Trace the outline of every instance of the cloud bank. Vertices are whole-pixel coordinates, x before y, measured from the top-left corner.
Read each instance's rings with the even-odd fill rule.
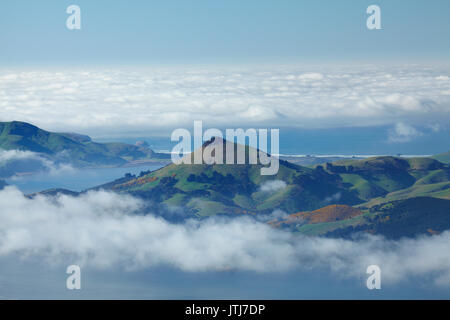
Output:
[[[273,193],[283,189],[286,188],[287,184],[284,181],[280,180],[270,180],[261,184],[260,191],[268,193]]]
[[[181,68],[126,70],[49,71],[23,72],[0,70],[0,120],[18,120],[29,121],[49,130],[66,131],[79,131],[91,134],[125,135],[131,131],[142,133],[166,133],[174,128],[191,127],[194,120],[203,120],[208,127],[248,126],[294,127],[311,128],[375,125],[395,125],[400,121],[412,124],[438,123],[447,125],[450,121],[450,67],[412,65],[383,67],[366,65],[346,67],[311,67],[292,66],[249,68]]]
[[[414,127],[401,122],[395,125],[394,129],[392,129],[389,133],[389,137],[388,141],[391,142],[401,142],[399,143],[411,141],[413,138],[424,135],[423,134],[423,133],[419,131],[415,128]],[[433,126],[431,130],[435,131],[437,127]]]
[[[55,199],[39,196],[33,199],[25,198],[15,187],[8,187],[0,192],[0,257],[19,253],[25,257],[41,257],[51,263],[77,263],[103,269],[119,266],[126,269],[140,269],[160,265],[172,266],[184,271],[241,270],[256,272],[281,272],[298,269],[313,272],[315,268],[327,268],[340,277],[364,277],[367,266],[377,263],[382,269],[383,281],[392,283],[414,277],[423,277],[433,284],[450,287],[450,231],[437,236],[395,241],[388,241],[382,238],[370,236],[352,241],[298,236],[270,227],[266,224],[247,218],[225,219],[210,219],[203,221],[189,221],[183,224],[172,224],[151,214],[142,214],[143,203],[133,197],[100,191],[86,194],[76,198],[63,195]]]
[[[41,154],[29,151],[15,150],[0,150],[0,178],[7,178],[12,177],[19,173],[41,172],[45,172],[51,175],[56,175],[62,173],[73,172],[74,168],[70,164],[62,163],[56,163]]]

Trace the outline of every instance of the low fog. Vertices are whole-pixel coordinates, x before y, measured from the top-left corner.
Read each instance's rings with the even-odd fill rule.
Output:
[[[16,177],[17,174],[35,172],[44,172],[52,175],[56,175],[62,173],[73,172],[74,168],[68,163],[56,163],[47,156],[36,152],[17,150],[0,150],[0,178],[5,178]]]
[[[279,273],[297,270],[314,272],[316,268],[325,269],[342,278],[365,276],[367,266],[377,263],[381,268],[384,282],[395,283],[408,280],[413,277],[422,277],[427,284],[450,287],[450,231],[439,235],[393,241],[376,236],[363,236],[350,240],[307,237],[272,228],[265,223],[249,218],[212,218],[199,221],[189,220],[181,225],[172,223],[143,210],[148,207],[138,199],[103,191],[90,192],[77,197],[62,195],[56,198],[38,196],[32,199],[26,197],[14,187],[8,187],[0,192],[0,257],[19,255],[25,259],[38,258],[47,264],[58,265],[77,264],[103,270],[118,267],[128,271],[140,270],[158,266],[170,266],[186,272],[219,271],[239,270],[261,273]]]

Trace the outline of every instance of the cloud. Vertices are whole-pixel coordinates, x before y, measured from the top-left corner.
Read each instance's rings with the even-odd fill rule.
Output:
[[[175,128],[190,128],[194,120],[203,120],[210,127],[249,127],[293,127],[312,128],[381,125],[391,125],[401,121],[419,125],[424,121],[444,124],[450,122],[450,82],[442,75],[450,72],[449,67],[410,65],[391,67],[370,66],[334,67],[316,66],[305,67],[292,65],[276,67],[220,68],[198,68],[158,69],[154,68],[74,71],[40,71],[16,72],[0,71],[0,119],[29,121],[49,130],[62,131],[74,131],[96,135],[121,135],[136,133],[169,133]]]
[[[327,197],[325,198],[325,202],[330,202],[339,201],[342,195],[340,192],[337,193],[329,197]]]
[[[279,221],[285,219],[290,215],[282,210],[276,209],[269,214],[259,215],[255,216],[256,220],[264,222],[277,221]]]
[[[395,142],[393,143],[399,142],[401,143],[411,141],[412,139],[423,135],[424,134],[413,127],[407,124],[401,122],[396,124],[396,125],[393,129],[389,131],[389,142]]]
[[[42,172],[46,172],[51,175],[56,175],[74,171],[74,169],[71,165],[64,163],[56,163],[49,159],[49,158],[42,154],[29,151],[15,150],[0,150],[0,177],[6,178],[14,176],[19,173]]]
[[[437,236],[389,241],[380,237],[370,236],[349,240],[299,236],[289,232],[275,229],[249,218],[213,218],[200,221],[191,220],[183,224],[174,224],[143,211],[144,203],[129,196],[100,191],[87,193],[79,197],[61,196],[55,199],[41,196],[31,199],[26,198],[13,187],[8,187],[0,193],[0,256],[21,255],[25,258],[39,257],[53,264],[76,263],[102,269],[117,267],[134,270],[161,265],[169,265],[184,271],[241,270],[256,272],[281,272],[298,269],[314,272],[315,268],[328,268],[338,277],[364,277],[368,265],[376,264],[381,267],[384,282],[393,283],[419,277],[439,286],[450,286],[450,231]]]
[[[442,130],[443,130],[442,126],[438,123],[434,123],[427,125],[428,128],[431,132],[436,133],[441,131]]]
[[[38,154],[30,151],[12,150],[0,150],[0,164],[4,164],[10,161],[23,160],[33,159],[36,160],[42,161],[46,160],[44,159]]]
[[[324,79],[324,75],[323,75],[319,73],[306,73],[298,76],[298,79],[303,80],[320,80]]]
[[[283,181],[279,180],[269,180],[271,181],[267,181],[261,184],[260,189],[260,191],[269,193],[273,193],[283,189],[288,185]]]

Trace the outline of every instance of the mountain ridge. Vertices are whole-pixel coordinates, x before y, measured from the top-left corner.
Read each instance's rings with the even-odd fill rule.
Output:
[[[307,167],[280,160],[280,169],[277,175],[266,177],[259,174],[260,165],[190,164],[171,164],[152,172],[145,172],[138,176],[119,180],[97,187],[97,189],[105,188],[120,193],[129,193],[139,197],[159,203],[187,208],[190,214],[199,217],[203,217],[216,214],[232,214],[241,213],[257,215],[270,213],[275,210],[282,210],[289,214],[320,209],[330,205],[343,205],[363,207],[374,205],[369,202],[379,197],[379,203],[397,200],[395,192],[413,191],[422,196],[431,195],[431,188],[434,193],[441,192],[443,198],[450,194],[450,185],[445,184],[450,174],[450,167],[436,160],[428,158],[414,158],[408,159],[384,156],[358,160],[348,160]],[[262,192],[265,183],[283,186],[271,192]],[[202,148],[208,147],[213,141],[207,141]],[[184,157],[193,157],[194,152]],[[402,198],[409,198],[408,193]],[[417,195],[412,193],[412,197]]]
[[[75,133],[57,133],[44,130],[37,127],[29,123],[17,121],[0,122],[0,150],[10,151],[15,150],[33,152],[55,163],[68,163],[75,167],[100,166],[120,166],[138,160],[168,160],[171,155],[159,154],[146,147],[114,142],[106,143],[99,143],[95,142],[88,136]]]
[[[268,221],[273,227],[286,228],[303,234],[345,237],[361,232],[397,237],[439,232],[450,227],[447,210],[450,202],[450,166],[433,158],[406,158],[383,156],[364,159],[349,159],[308,166],[302,166],[280,159],[278,173],[273,176],[261,175],[262,164],[248,164],[249,151],[260,151],[247,146],[241,146],[246,151],[245,164],[208,164],[214,154],[207,155],[201,164],[169,164],[155,171],[144,171],[137,175],[127,174],[123,177],[84,191],[105,190],[132,195],[145,200],[152,212],[173,219],[184,220],[194,217],[200,219],[215,215],[235,216],[248,215],[255,217],[276,216],[275,212],[283,212],[284,218]],[[67,149],[75,152],[68,155],[82,161],[89,160],[89,152],[98,153],[112,161],[117,157],[126,162],[143,155],[152,158],[152,151],[142,151],[144,144],[137,146],[122,144],[97,144],[88,136],[72,133],[52,133],[22,122],[0,123],[0,147],[15,148],[40,151],[52,160]],[[214,143],[223,143],[225,160],[226,146],[232,144],[236,151],[239,144],[213,138],[183,158],[193,160],[195,152],[210,151]],[[62,189],[49,189],[38,194],[53,197],[60,194],[75,196],[80,193]],[[422,215],[431,217],[430,223],[422,219]],[[173,212],[178,212],[175,219]]]

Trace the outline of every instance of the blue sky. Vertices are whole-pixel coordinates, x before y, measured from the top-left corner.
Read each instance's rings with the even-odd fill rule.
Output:
[[[294,128],[300,130],[291,141],[296,150],[285,147],[284,152],[328,153],[332,152],[367,153],[434,153],[447,151],[450,126],[450,0],[413,1],[393,0],[328,0],[306,1],[294,0],[160,1],[50,0],[42,1],[2,0],[0,6],[0,121],[22,120],[53,131],[73,131],[89,134],[95,137],[168,136],[173,129],[192,126],[193,120],[203,120],[208,127]],[[367,30],[367,7],[374,4],[381,6],[382,30]],[[81,30],[66,29],[67,7],[75,4],[81,7]],[[301,130],[319,130],[308,140],[329,141],[324,145],[313,143],[297,151],[296,138],[309,134]],[[352,128],[350,136],[362,136],[362,141],[348,137],[344,128]],[[341,144],[328,137],[342,137]]]
[[[285,0],[208,1],[204,0],[182,1],[167,0],[163,1],[108,1],[100,0],[42,1],[2,0],[0,6],[0,66],[45,66],[175,64],[223,64],[323,62],[327,63],[350,62],[448,62],[450,50],[450,2],[445,0],[424,1],[376,0],[348,0],[344,1],[326,0],[313,1]],[[383,30],[369,31],[366,27],[366,9],[371,3],[381,6]],[[66,9],[71,4],[79,5],[82,13],[82,30],[70,31],[65,27]]]

